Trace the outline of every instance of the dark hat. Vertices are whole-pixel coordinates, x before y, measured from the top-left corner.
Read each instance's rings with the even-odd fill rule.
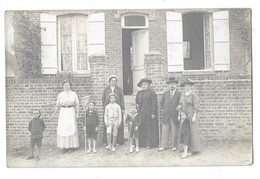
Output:
[[[117,101],[118,97],[115,93],[110,93],[108,97],[109,100],[111,96],[115,96],[115,97]]]
[[[152,80],[146,78],[142,78],[137,85],[139,87],[141,87],[141,84],[145,82],[148,82],[150,85],[152,82]]]
[[[118,79],[116,75],[113,75],[109,76],[109,80],[108,78],[109,84],[110,82],[114,77],[118,82]]]
[[[182,87],[186,84],[190,84],[191,86],[195,84],[195,82],[194,82],[190,79],[185,79],[181,84],[180,86]]]
[[[170,77],[166,83],[168,84],[172,83],[176,83],[177,85],[178,81],[178,79],[177,81],[174,77]]]

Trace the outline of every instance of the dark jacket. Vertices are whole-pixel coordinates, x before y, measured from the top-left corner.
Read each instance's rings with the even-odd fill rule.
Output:
[[[116,102],[121,108],[123,110],[125,109],[124,96],[122,89],[118,86],[115,86],[114,92],[118,97],[118,98]],[[104,90],[102,96],[102,102],[104,109],[106,105],[110,103],[109,102],[108,97],[110,93],[112,93],[111,87],[108,85]]]
[[[83,120],[83,125],[88,127],[89,126],[94,127],[98,127],[99,123],[99,115],[97,110],[92,111],[94,112],[89,112],[89,110],[87,110],[85,116],[86,114],[86,120],[87,121]]]
[[[131,121],[133,124],[132,128],[133,127],[140,126],[141,125],[141,121],[139,116],[137,113],[135,116],[131,116],[131,114],[127,114],[127,116],[125,122],[125,123],[129,124]]]
[[[176,109],[179,104],[180,99],[181,95],[181,93],[177,88],[172,98],[171,97],[170,90],[169,90],[165,92],[164,93],[161,99],[160,104],[163,109],[163,115],[162,122],[165,123],[169,122],[170,119],[172,119],[174,123],[179,123],[178,118],[178,111]]]
[[[157,111],[157,103],[155,91],[152,89],[148,89],[145,91],[142,90],[138,92],[136,98],[136,102],[139,106],[139,113],[141,117],[146,117],[151,118],[151,115],[156,115]]]

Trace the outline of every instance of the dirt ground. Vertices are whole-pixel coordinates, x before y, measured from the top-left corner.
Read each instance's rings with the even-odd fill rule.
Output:
[[[86,154],[84,150],[84,146],[69,154],[61,154],[61,149],[59,149],[55,146],[43,146],[40,155],[40,161],[32,160],[25,160],[26,154],[15,155],[8,153],[7,156],[7,167],[40,167],[44,168],[49,167],[138,167],[142,166],[149,167],[154,166],[152,167],[193,166],[215,166],[238,165],[251,165],[253,160],[252,147],[252,141],[216,141],[212,142],[204,142],[202,145],[202,151],[198,154],[185,159],[181,159],[179,151],[174,152],[170,150],[159,152],[157,148],[151,149],[141,148],[139,153],[132,153],[126,152],[126,144],[122,146],[117,147],[117,151],[115,152],[105,150],[104,147],[98,149],[97,153]]]

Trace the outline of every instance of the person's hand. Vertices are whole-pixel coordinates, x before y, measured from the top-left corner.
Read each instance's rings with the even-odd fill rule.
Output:
[[[75,116],[75,120],[77,120],[79,117],[78,112]]]
[[[96,133],[98,131],[98,127],[96,127],[95,130]]]
[[[182,110],[182,106],[180,105],[176,107],[177,112],[178,111],[181,111]]]
[[[179,115],[178,117],[178,121],[180,122],[181,121],[181,117]]]
[[[192,120],[192,122],[196,122],[196,115],[193,115]]]
[[[133,122],[129,122],[129,125],[132,126],[133,124]]]
[[[135,129],[135,131],[138,131],[138,126],[136,126]]]
[[[153,120],[155,117],[155,115],[152,114],[151,117]]]
[[[86,129],[84,126],[83,128],[84,132]]]

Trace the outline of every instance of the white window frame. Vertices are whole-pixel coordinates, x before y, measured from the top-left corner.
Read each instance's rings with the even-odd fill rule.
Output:
[[[90,74],[90,69],[88,51],[87,54],[87,64],[88,70],[77,70],[77,56],[76,50],[77,46],[76,41],[77,40],[76,37],[76,16],[86,16],[87,18],[87,25],[88,23],[88,15],[84,14],[64,14],[66,15],[62,15],[58,16],[57,27],[58,32],[57,35],[58,44],[57,42],[58,58],[58,71],[61,72],[68,72],[66,71],[62,71],[61,66],[61,48],[60,27],[61,29],[60,18],[63,17],[68,16],[72,17],[72,69],[71,73],[78,74]]]
[[[204,51],[204,69],[205,67],[204,71],[209,71],[207,70],[214,71],[214,57],[213,59],[214,53],[214,41],[213,36],[214,38],[213,23],[213,14],[211,13],[203,13],[203,29]],[[205,30],[205,16],[208,15],[209,17],[209,25],[210,41],[210,58],[211,66],[210,68],[206,68],[206,63],[208,59],[207,60],[206,54],[205,43],[206,45]]]
[[[125,13],[127,14],[123,14],[121,17],[121,26],[122,28],[131,29],[145,29],[149,28],[149,22],[148,15],[140,13]],[[125,17],[126,17],[129,16],[141,16],[145,17],[145,26],[125,26]]]

